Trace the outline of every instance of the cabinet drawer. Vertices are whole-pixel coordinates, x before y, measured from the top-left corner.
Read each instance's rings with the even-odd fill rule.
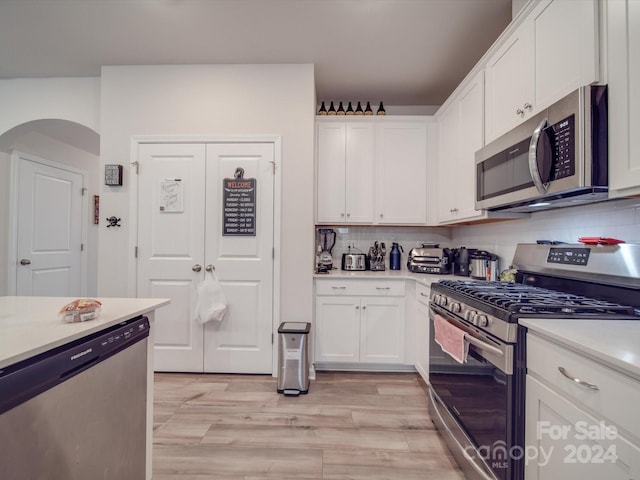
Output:
[[[429,304],[430,289],[428,286],[418,283],[416,283],[416,300],[421,303],[427,305]]]
[[[316,295],[345,295],[368,296],[404,296],[405,292],[405,281],[400,281],[361,280],[353,280],[349,279],[339,280],[330,280],[318,279],[316,282]]]
[[[640,382],[593,359],[587,357],[530,333],[527,336],[527,366],[528,374],[536,376],[570,399],[587,407],[609,422],[617,424],[631,433],[635,438],[640,439],[640,418],[637,414],[637,407],[640,403]],[[597,386],[598,390],[589,388],[567,377],[559,371],[561,366],[569,377]]]

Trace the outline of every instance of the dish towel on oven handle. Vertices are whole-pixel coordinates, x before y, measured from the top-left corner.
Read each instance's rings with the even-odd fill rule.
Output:
[[[468,355],[469,344],[465,339],[465,332],[461,329],[450,323],[437,313],[434,318],[435,341],[442,349],[459,363],[465,363]]]
[[[197,285],[197,291],[196,320],[203,324],[213,321],[221,322],[225,317],[228,310],[228,302],[214,271],[206,271],[204,280]]]

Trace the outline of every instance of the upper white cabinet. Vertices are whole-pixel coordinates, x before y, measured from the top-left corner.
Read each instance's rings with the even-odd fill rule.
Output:
[[[483,91],[483,77],[481,72],[472,79],[448,104],[437,116],[438,140],[437,182],[436,186],[437,194],[437,222],[444,223],[473,220],[484,216],[484,212],[475,210],[475,152],[483,146]]]
[[[429,123],[427,117],[351,117],[318,117],[316,121],[316,183],[316,221],[320,224],[427,224],[427,130]]]
[[[609,191],[612,197],[640,195],[640,141],[637,134],[640,129],[640,55],[633,48],[640,46],[640,3],[636,0],[609,0],[607,4],[607,39],[609,118]]]
[[[577,88],[599,80],[598,0],[569,1],[565,0],[542,0],[536,4],[514,31],[509,34],[487,61],[485,69],[485,99],[486,103],[485,120],[485,143],[490,142]]]
[[[375,151],[376,155],[376,222],[380,224],[425,224],[427,220],[427,123],[423,120],[397,120],[389,119],[376,125]]]
[[[317,223],[372,223],[374,208],[374,126],[372,122],[319,122],[317,124],[316,140],[317,196]]]

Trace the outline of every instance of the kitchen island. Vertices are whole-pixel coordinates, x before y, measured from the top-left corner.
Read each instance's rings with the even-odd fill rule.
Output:
[[[57,317],[60,309],[75,298],[47,297],[0,297],[0,375],[11,371],[11,366],[71,343],[88,338],[142,315],[147,317],[153,326],[154,310],[170,303],[168,299],[130,298],[99,298],[102,305],[101,313],[97,319],[78,323],[65,323]],[[146,346],[146,438],[145,478],[151,478],[153,381],[153,328],[151,328]],[[100,413],[97,408],[94,415],[99,419]],[[123,392],[113,392],[115,397]],[[145,377],[144,372],[141,378],[142,383]],[[93,372],[93,367],[85,373]]]

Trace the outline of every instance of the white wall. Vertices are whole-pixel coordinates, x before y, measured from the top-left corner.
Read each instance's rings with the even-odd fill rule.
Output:
[[[200,65],[196,66],[131,66],[103,67],[101,95],[101,164],[114,163],[129,166],[133,135],[206,136],[272,135],[282,137],[282,199],[281,304],[282,320],[310,320],[312,313],[312,279],[310,275],[313,254],[309,246],[313,244],[314,141],[315,99],[313,65]],[[122,219],[122,228],[100,228],[100,249],[98,291],[101,296],[128,296],[136,282],[126,274],[134,260],[129,238],[129,227],[133,212],[129,212],[131,179],[126,167],[123,187],[102,187],[101,202],[101,217],[116,215]]]
[[[87,127],[95,132],[99,132],[99,124],[100,78],[40,78],[36,79],[0,79],[0,103],[2,110],[0,117],[0,197],[0,216],[3,220],[0,229],[0,289],[0,295],[6,295],[8,288],[6,274],[8,270],[7,260],[8,250],[8,231],[6,223],[9,213],[9,152],[11,148],[17,148],[19,144],[24,151],[47,158],[47,151],[42,149],[42,142],[32,148],[28,144],[30,140],[23,140],[21,135],[16,135],[16,128],[35,120],[52,119],[66,120]],[[86,169],[97,168],[95,156],[89,155],[92,159]],[[69,138],[67,147],[74,149],[74,138]],[[85,145],[87,136],[83,135],[80,143]],[[97,278],[95,267],[91,278]],[[54,149],[62,148],[59,143]],[[96,288],[94,279],[92,289]],[[97,265],[97,259],[92,262]],[[63,155],[57,157],[62,160]]]
[[[485,249],[495,253],[501,257],[501,269],[505,268],[512,262],[516,244],[541,240],[556,240],[572,243],[577,243],[578,238],[585,236],[597,236],[618,238],[630,242],[640,242],[640,199],[628,199],[553,210],[533,214],[530,218],[510,221],[452,228],[452,243],[456,246],[463,246]]]

